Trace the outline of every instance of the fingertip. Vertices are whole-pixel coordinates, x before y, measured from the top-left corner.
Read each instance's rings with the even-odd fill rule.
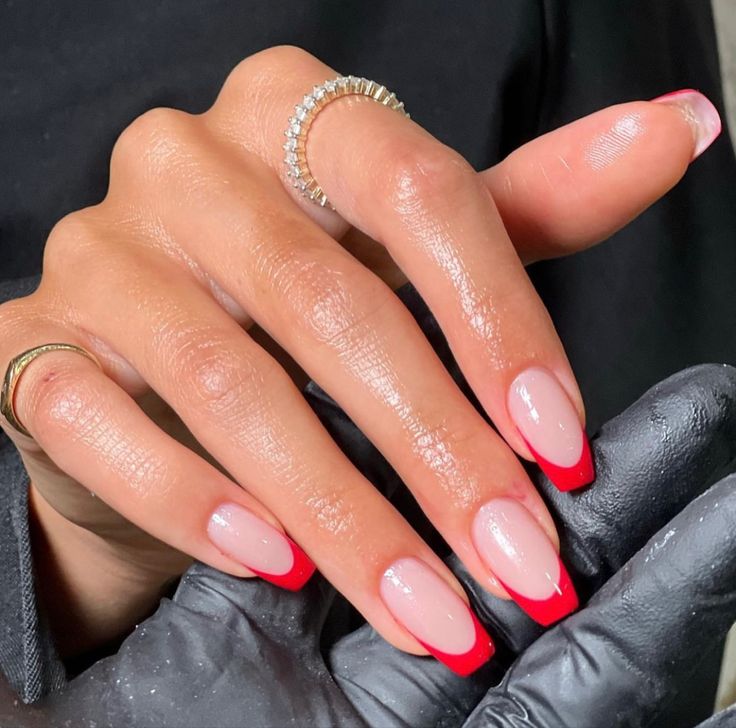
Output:
[[[560,576],[554,592],[546,599],[540,600],[530,599],[520,594],[514,593],[513,597],[517,604],[523,609],[526,614],[543,627],[548,627],[566,617],[579,608],[579,598],[568,572],[560,558],[559,562]]]
[[[316,566],[300,546],[291,539],[286,537],[293,554],[293,564],[291,570],[280,577],[276,577],[264,574],[264,578],[281,587],[290,591],[299,591],[307,584],[316,571]]]
[[[489,661],[495,653],[495,645],[492,639],[472,610],[470,614],[475,631],[475,637],[473,646],[467,653],[460,655],[449,655],[433,649],[428,644],[426,647],[428,652],[456,674],[462,677],[468,677],[479,669]]]
[[[494,167],[481,174],[495,201],[519,255],[526,262],[573,253],[608,238],[670,190],[686,172],[690,163],[716,139],[722,128],[720,117],[712,103],[698,91],[686,90],[651,101],[641,100],[612,105],[550,132],[526,144]]]
[[[306,554],[292,539],[248,508],[238,503],[228,502],[219,506],[210,516],[207,527],[207,534],[211,544],[224,554],[262,578],[277,586],[293,591],[301,589],[311,577],[316,567]]]
[[[472,532],[473,541],[482,559],[495,573],[507,592],[520,608],[541,624],[547,625],[561,618],[577,607],[577,597],[568,573],[553,542],[535,515],[519,499],[508,497],[499,497],[486,504],[478,513],[474,521]]]
[[[701,155],[718,137],[722,130],[722,122],[718,111],[713,103],[702,93],[694,89],[683,89],[668,93],[653,99],[652,103],[659,104],[669,107],[676,111],[687,124],[692,136],[692,151],[690,157],[690,162]]]

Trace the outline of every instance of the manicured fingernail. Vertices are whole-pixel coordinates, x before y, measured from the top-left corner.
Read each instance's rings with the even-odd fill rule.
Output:
[[[512,382],[508,395],[508,408],[511,417],[540,467],[560,491],[567,491],[589,484],[594,478],[593,464],[588,442],[575,409],[558,380],[546,369],[534,367],[524,371]]]
[[[691,89],[685,89],[663,95],[652,100],[653,102],[671,105],[679,108],[690,125],[695,141],[695,147],[692,159],[694,159],[704,152],[721,133],[722,125],[719,113],[710,100],[698,91]]]
[[[534,620],[545,626],[552,624],[576,609],[578,605],[578,599],[569,575],[548,536],[531,514],[519,501],[511,498],[496,498],[480,508],[472,524],[472,539],[481,558],[519,606]]]
[[[315,566],[302,549],[283,533],[244,507],[228,502],[219,507],[211,516],[207,529],[208,535],[213,544],[225,554],[248,568],[262,578],[278,586],[291,590],[298,590],[306,583],[314,572]]]
[[[454,590],[431,568],[421,560],[413,558],[404,558],[394,562],[385,572],[380,583],[380,594],[384,603],[396,620],[418,640],[427,651],[459,675],[467,676],[489,660],[494,653],[494,646],[489,636],[473,612]]]

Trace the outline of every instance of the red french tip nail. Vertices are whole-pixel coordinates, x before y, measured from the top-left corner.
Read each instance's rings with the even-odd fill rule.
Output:
[[[507,404],[510,417],[527,446],[542,469],[559,489],[565,491],[575,489],[592,482],[594,476],[592,458],[579,413],[562,384],[552,372],[542,367],[532,366],[519,373],[510,385],[507,397]]]
[[[545,459],[533,448],[529,442],[525,439],[526,444],[540,468],[555,486],[561,491],[565,492],[574,490],[588,485],[594,481],[595,474],[592,456],[588,440],[583,435],[583,444],[581,456],[577,463],[569,467],[561,467]]]
[[[491,639],[477,618],[472,609],[448,583],[431,567],[421,559],[414,557],[403,557],[392,562],[382,575],[379,586],[379,592],[384,604],[396,621],[409,633],[434,657],[456,673],[462,676],[469,675],[490,659],[494,651]]]
[[[549,626],[567,616],[578,608],[579,602],[574,586],[563,563],[559,560],[560,575],[553,594],[545,600],[536,600],[530,599],[513,590],[506,584],[501,582],[503,586],[516,603],[535,621],[543,626]]]
[[[292,539],[249,509],[236,503],[223,503],[211,514],[207,527],[207,534],[215,547],[265,580],[283,588],[291,590],[298,590],[307,582],[315,570],[315,566],[306,554]]]
[[[302,549],[294,542],[290,538],[286,537],[291,548],[294,562],[292,568],[284,574],[280,575],[271,574],[259,571],[251,567],[251,571],[263,579],[279,587],[292,591],[297,591],[304,587],[314,573],[316,569],[315,565]]]
[[[474,613],[470,610],[471,616],[475,630],[475,641],[470,650],[460,655],[444,653],[434,648],[429,644],[418,639],[421,645],[434,657],[454,672],[463,677],[467,677],[489,661],[495,652],[495,647],[492,640]]]
[[[499,497],[488,502],[479,509],[473,521],[471,536],[481,558],[498,581],[519,606],[534,620],[546,626],[564,617],[577,607],[578,601],[572,581],[551,540],[535,516],[517,499],[508,497]]]

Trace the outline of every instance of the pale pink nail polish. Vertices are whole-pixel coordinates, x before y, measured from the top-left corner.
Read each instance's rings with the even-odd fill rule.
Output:
[[[311,576],[316,568],[300,547],[287,536],[246,508],[232,503],[222,504],[211,516],[207,529],[208,535],[213,544],[224,553],[265,579],[279,586],[292,590],[300,589]]]
[[[652,100],[653,102],[671,105],[679,108],[690,125],[695,141],[695,146],[692,159],[696,158],[706,150],[720,134],[722,129],[722,123],[718,111],[709,99],[701,93],[693,89],[685,89],[663,95]]]
[[[524,371],[514,379],[508,392],[507,404],[510,416],[524,439],[540,467],[560,490],[570,490],[590,483],[594,477],[592,458],[587,440],[575,408],[557,379],[547,370],[540,367],[532,367]]]
[[[491,640],[473,612],[454,590],[427,564],[417,558],[404,558],[395,562],[384,572],[379,589],[382,600],[396,620],[416,638],[430,653],[458,674],[468,675],[490,659],[494,650]]]
[[[511,498],[496,498],[480,508],[472,524],[472,539],[480,557],[513,598],[531,617],[545,626],[557,621],[577,608],[578,600],[568,573],[548,536],[533,516],[518,500]]]

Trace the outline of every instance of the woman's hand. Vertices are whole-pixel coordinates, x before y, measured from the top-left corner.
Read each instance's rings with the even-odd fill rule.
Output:
[[[470,672],[491,654],[487,638],[467,607],[464,592],[444,564],[338,449],[307,405],[286,368],[246,331],[254,322],[335,398],[392,464],[444,538],[480,584],[500,596],[510,592],[538,621],[549,624],[573,609],[577,601],[558,557],[554,524],[516,456],[535,457],[562,489],[590,481],[580,393],[553,326],[523,269],[523,261],[578,250],[610,234],[668,190],[717,133],[717,113],[701,95],[679,95],[662,104],[637,102],[609,108],[528,144],[492,170],[477,175],[466,162],[413,123],[366,99],[347,98],[330,104],[316,120],[309,137],[309,165],[338,212],[315,207],[290,187],[282,161],[283,130],[296,100],[335,72],[296,48],[275,48],[248,58],[233,71],[212,108],[198,117],[162,108],[144,114],[123,133],[113,151],[109,192],[102,204],[71,214],[56,226],[47,245],[39,291],[0,308],[0,365],[31,346],[59,340],[85,347],[101,360],[103,371],[78,354],[47,353],[28,366],[16,390],[15,409],[33,440],[7,427],[30,471],[39,536],[52,558],[49,579],[57,579],[82,633],[97,642],[128,626],[192,557],[234,575],[258,575],[291,589],[305,583],[314,563],[391,643],[410,652],[431,651],[459,672]],[[444,331],[468,382],[501,436],[495,433],[457,388],[413,320],[375,270],[396,281],[383,248],[422,294]]]

